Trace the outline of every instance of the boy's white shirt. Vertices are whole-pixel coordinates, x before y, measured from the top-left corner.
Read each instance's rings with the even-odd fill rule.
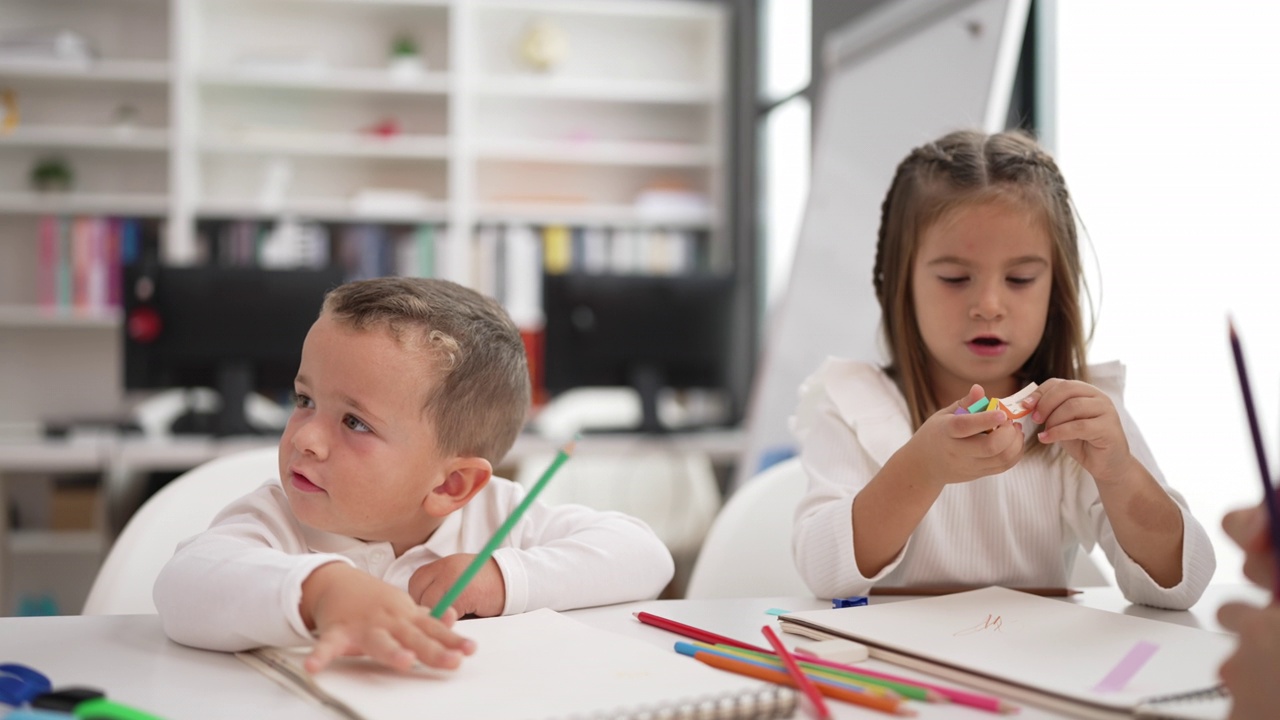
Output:
[[[852,507],[854,497],[912,435],[907,406],[895,383],[874,365],[831,357],[802,384],[797,414],[791,419],[808,479],[808,490],[794,513],[793,550],[799,573],[818,597],[864,596],[875,583],[887,586],[952,584],[1062,587],[1078,551],[1100,545],[1111,563],[1124,596],[1132,602],[1177,609],[1189,608],[1200,596],[1213,575],[1215,560],[1209,537],[1188,510],[1185,500],[1167,484],[1142,436],[1122,403],[1124,368],[1117,362],[1090,367],[1091,382],[1110,397],[1117,408],[1131,451],[1178,504],[1184,519],[1182,581],[1172,588],[1162,588],[1119,547],[1092,479],[1073,459],[1057,449],[1024,457],[1013,468],[999,475],[947,486],[894,560],[873,578],[862,577],[854,558]],[[1030,434],[1030,420],[1021,421]]]
[[[263,646],[308,645],[312,639],[298,612],[303,581],[317,566],[336,561],[349,564],[404,590],[416,568],[452,554],[479,552],[527,493],[523,486],[495,476],[470,502],[448,516],[427,541],[395,558],[390,543],[363,541],[302,526],[293,515],[279,481],[274,479],[222,510],[206,531],[182,542],[155,582],[153,597],[167,635],[177,642],[206,649],[237,651]],[[493,556],[501,570],[506,590],[504,615],[542,608],[560,610],[655,598],[673,577],[674,565],[669,550],[643,521],[623,514],[569,504],[551,506],[535,500]]]

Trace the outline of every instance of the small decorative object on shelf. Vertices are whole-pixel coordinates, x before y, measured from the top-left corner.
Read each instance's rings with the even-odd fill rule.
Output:
[[[67,192],[71,190],[73,183],[74,175],[68,163],[62,158],[51,157],[38,160],[31,170],[30,181],[33,188],[40,192]]]
[[[529,24],[522,39],[521,56],[527,63],[538,71],[547,72],[552,70],[564,59],[568,49],[567,37],[560,27],[546,19],[536,19]]]
[[[0,134],[6,134],[12,131],[19,123],[20,117],[16,94],[11,88],[0,89]]]
[[[137,127],[138,110],[135,106],[125,103],[118,106],[115,110],[113,116],[113,127],[116,132],[120,134],[129,134],[135,131]]]
[[[396,137],[401,134],[402,130],[400,123],[396,118],[387,118],[365,128],[364,132],[369,135],[377,137],[388,138]]]
[[[392,77],[399,80],[412,80],[420,76],[426,69],[426,62],[420,53],[418,43],[411,35],[400,35],[392,43],[388,66]]]

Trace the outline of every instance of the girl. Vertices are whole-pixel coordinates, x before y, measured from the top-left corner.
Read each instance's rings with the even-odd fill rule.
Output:
[[[793,544],[799,572],[819,597],[866,595],[872,585],[901,586],[932,584],[1064,586],[1080,546],[1102,545],[1128,601],[1184,610],[1198,600],[1216,566],[1208,538],[1177,493],[1167,488],[1144,441],[1122,405],[1123,369],[1118,363],[1087,367],[1079,289],[1081,278],[1075,221],[1065,183],[1052,157],[1019,131],[989,135],[963,130],[915,149],[901,162],[883,204],[873,279],[890,357],[888,368],[832,358],[802,384],[800,404],[793,423],[810,486],[797,510]],[[1040,385],[1026,401],[1030,417],[1012,422],[1004,412],[954,413],[984,397],[1008,397],[1032,381]]]

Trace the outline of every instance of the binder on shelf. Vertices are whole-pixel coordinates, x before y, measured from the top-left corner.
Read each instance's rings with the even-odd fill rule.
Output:
[[[238,654],[244,661],[289,687],[322,703],[350,720],[396,720],[422,717],[423,707],[433,716],[462,720],[495,718],[524,719],[603,717],[626,719],[636,717],[729,719],[791,717],[797,702],[792,690],[711,668],[689,658],[635,639],[589,626],[548,609],[518,615],[462,621],[455,630],[476,641],[478,650],[455,671],[421,669],[403,675],[361,658],[340,658],[331,667],[312,676],[301,669],[306,650],[269,648]]]

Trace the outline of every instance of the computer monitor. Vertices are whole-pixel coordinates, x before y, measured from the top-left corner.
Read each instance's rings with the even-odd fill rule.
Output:
[[[290,270],[214,266],[170,267],[151,262],[125,268],[124,305],[124,382],[127,390],[181,387],[209,387],[219,392],[221,404],[217,415],[196,422],[190,430],[225,436],[260,432],[244,416],[245,399],[252,392],[281,397],[291,390],[299,365],[303,340],[319,312],[325,293],[343,282],[342,269]]]
[[[658,393],[665,388],[704,388],[724,390],[726,400],[732,396],[728,391],[733,317],[733,278],[715,275],[647,276],[582,274],[546,275],[543,287],[546,322],[544,382],[552,395],[578,386],[632,386],[640,395],[642,411],[641,426],[635,429],[644,432],[665,432],[657,411]]]

